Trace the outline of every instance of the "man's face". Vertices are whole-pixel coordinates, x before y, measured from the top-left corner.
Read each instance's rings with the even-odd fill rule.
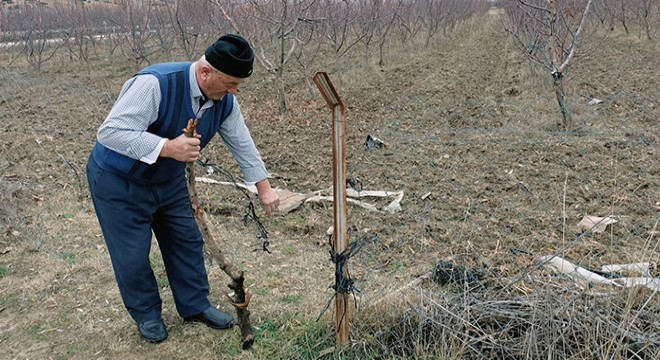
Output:
[[[200,88],[206,97],[216,101],[222,99],[227,93],[236,94],[238,91],[238,87],[246,80],[228,75],[210,67],[203,67],[202,72],[202,80],[200,83]]]

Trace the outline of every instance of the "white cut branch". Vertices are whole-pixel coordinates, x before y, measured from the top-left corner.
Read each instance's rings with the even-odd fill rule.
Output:
[[[651,277],[618,277],[609,279],[585,268],[574,264],[560,257],[550,255],[539,258],[540,262],[547,265],[557,271],[566,275],[579,282],[596,283],[611,285],[618,287],[624,287],[643,286],[655,291],[660,291],[660,279]],[[632,267],[640,264],[629,264]],[[623,265],[615,265],[619,268]]]
[[[386,211],[391,213],[403,210],[400,204],[404,195],[404,191],[363,190],[359,191],[350,188],[346,190],[347,198],[347,202],[373,211]],[[287,213],[295,209],[305,202],[334,201],[333,196],[325,196],[321,194],[325,191],[331,192],[332,188],[331,189],[314,191],[306,194],[295,193],[285,189],[275,189],[278,193],[280,197],[280,204],[279,211],[283,214]],[[242,184],[231,182],[226,182],[204,177],[196,177],[195,181],[202,183],[235,186],[247,190],[252,193],[257,194],[256,186],[253,185],[249,186]],[[393,201],[385,207],[381,209],[374,205],[363,201],[353,199],[363,197],[394,197]]]
[[[570,51],[564,62],[560,65],[558,70],[563,73],[565,69],[569,64],[571,60],[574,56],[579,44],[582,32],[583,32],[586,20],[592,1],[593,0],[589,0],[586,5],[578,28],[573,39],[571,46]]]

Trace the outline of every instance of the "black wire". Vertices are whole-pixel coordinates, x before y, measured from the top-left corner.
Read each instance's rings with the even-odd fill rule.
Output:
[[[328,238],[330,249],[329,253],[332,261],[336,265],[335,274],[335,284],[328,288],[332,288],[336,291],[323,308],[316,321],[318,322],[322,316],[329,307],[333,299],[339,294],[355,294],[355,292],[360,292],[356,286],[354,280],[350,278],[350,273],[348,270],[348,260],[357,254],[368,242],[372,242],[376,240],[375,235],[371,238],[362,238],[348,244],[347,248],[339,254],[334,250],[333,241],[332,242],[333,237],[331,234]],[[340,323],[342,322],[347,312],[343,311]],[[353,228],[348,229],[349,234],[356,230]],[[344,310],[347,308],[346,304],[344,304]]]
[[[256,213],[254,203],[249,193],[246,189],[239,187],[237,182],[232,174],[215,164],[209,162],[207,158],[206,162],[199,159],[196,161],[201,165],[207,167],[211,167],[214,171],[218,171],[228,178],[230,182],[234,184],[234,187],[243,193],[247,199],[247,203],[244,216],[243,217],[243,222],[246,227],[249,221],[254,221],[257,231],[256,237],[262,240],[261,250],[271,254],[270,250],[267,248],[270,244],[268,237],[269,233],[265,228]]]
[[[256,237],[259,239],[263,239],[262,246],[262,250],[271,254],[268,248],[270,244],[268,240],[268,233],[260,221],[256,214],[253,202],[250,200],[246,208],[246,213],[243,217],[243,222],[246,227],[249,221],[254,221],[257,228],[257,232]]]

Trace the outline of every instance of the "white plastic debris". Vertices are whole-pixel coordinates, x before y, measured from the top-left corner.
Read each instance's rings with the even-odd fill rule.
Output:
[[[613,280],[625,287],[644,286],[649,288],[655,291],[660,291],[660,279],[645,277],[627,277],[623,278],[618,278]]]
[[[596,98],[592,98],[587,104],[591,106],[599,104],[603,102],[602,100]]]
[[[618,265],[607,265],[602,267],[604,272],[609,272],[613,269],[620,270],[627,270],[636,269],[641,270],[641,274],[648,274],[648,276],[630,277],[615,277],[611,279],[605,277],[583,267],[574,264],[560,257],[549,255],[539,258],[540,261],[556,271],[567,275],[571,278],[579,282],[590,283],[595,283],[611,285],[618,287],[625,287],[644,286],[655,291],[660,291],[660,279],[652,277],[648,270],[648,263],[638,263]],[[612,271],[613,276],[619,275]]]
[[[617,264],[603,265],[601,268],[602,271],[615,273],[624,271],[625,272],[633,272],[645,277],[651,277],[650,268],[650,263],[646,262],[640,262],[642,263],[621,264]]]
[[[608,217],[602,217],[587,215],[577,224],[582,230],[586,230],[595,233],[601,233],[605,231],[607,226],[618,221]]]
[[[618,286],[622,286],[612,280],[611,280],[590,271],[580,266],[574,264],[560,257],[550,255],[541,257],[540,261],[546,264],[559,272],[567,275],[575,280],[586,282],[608,284]]]

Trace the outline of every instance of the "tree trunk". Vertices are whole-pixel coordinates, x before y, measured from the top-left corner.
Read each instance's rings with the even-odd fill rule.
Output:
[[[561,72],[556,72],[552,74],[553,78],[553,86],[563,120],[561,126],[562,130],[571,131],[574,129],[573,119],[567,107],[563,85],[563,76]]]
[[[276,76],[278,85],[277,84],[278,102],[279,112],[281,116],[287,112],[286,97],[284,86],[284,81],[282,72],[279,70]]]

